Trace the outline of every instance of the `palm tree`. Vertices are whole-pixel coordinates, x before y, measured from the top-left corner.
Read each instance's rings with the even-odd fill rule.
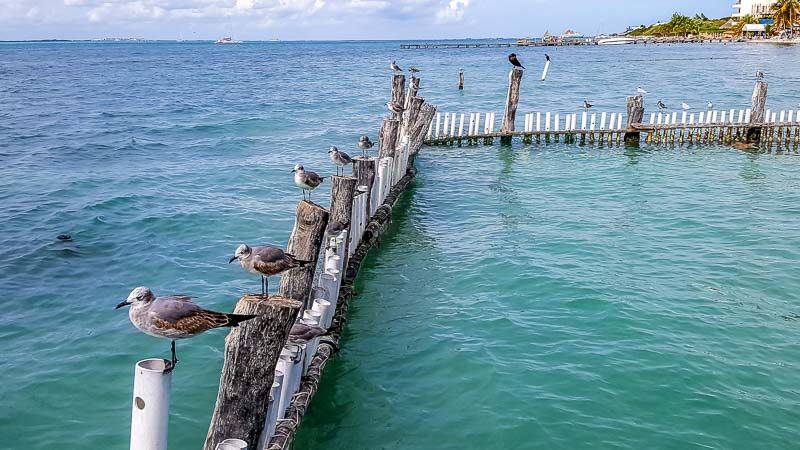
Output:
[[[760,23],[759,19],[758,19],[752,15],[746,15],[741,17],[737,23],[731,30],[738,36],[742,36],[744,26],[748,24],[756,24]]]
[[[783,30],[788,29],[792,30],[794,26],[800,18],[800,0],[778,0],[773,6],[772,12],[774,16],[775,26]]]

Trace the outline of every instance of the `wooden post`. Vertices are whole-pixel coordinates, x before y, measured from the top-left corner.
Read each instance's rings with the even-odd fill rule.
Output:
[[[459,79],[458,88],[459,90],[463,90],[464,88],[464,74],[463,69],[460,69],[459,72]]]
[[[644,115],[643,96],[639,95],[635,96],[631,96],[627,97],[627,116],[628,118],[626,131],[624,137],[625,144],[633,144],[638,145],[640,141],[640,132],[633,127],[633,124],[639,124],[642,122]]]
[[[289,240],[286,251],[301,260],[310,261],[311,263],[301,268],[297,268],[285,273],[281,277],[278,293],[280,296],[297,300],[308,306],[314,300],[310,298],[314,279],[315,270],[323,241],[325,231],[329,218],[329,212],[318,205],[304,200],[298,204],[294,228]]]
[[[394,157],[400,122],[398,119],[394,119],[384,118],[379,134],[379,158],[388,157]]]
[[[515,130],[514,126],[515,118],[519,100],[520,92],[520,85],[524,71],[521,69],[516,67],[509,72],[509,85],[507,97],[501,130],[501,133],[509,133]],[[501,143],[510,143],[512,139],[511,136],[503,136],[501,139]]]
[[[401,146],[404,141],[409,141],[411,136],[410,135],[411,130],[415,125],[420,111],[424,102],[424,99],[417,97],[409,97],[408,106],[405,112],[400,134],[396,146]]]
[[[349,224],[346,228],[350,234],[353,225],[349,222],[352,214],[352,206],[357,180],[354,172],[354,176],[348,177],[343,177],[335,176],[331,177],[332,182],[331,193],[330,213],[329,222],[332,223]],[[340,255],[345,265],[349,248],[349,239],[345,239],[344,250]],[[353,169],[355,173],[357,163],[362,157],[354,158]],[[312,303],[315,298],[311,298]],[[373,157],[369,159],[374,161]]]
[[[392,80],[392,94],[391,101],[403,106],[406,104],[405,99],[406,98],[405,91],[405,75],[393,75]],[[394,118],[398,120],[402,120],[402,114],[398,114],[394,113]]]
[[[419,88],[420,80],[419,78],[412,76],[409,83],[409,88],[408,93],[406,97],[406,109],[407,109],[411,99],[417,96]]]
[[[353,189],[355,193],[356,186],[367,186],[368,188],[366,194],[367,210],[371,215],[372,193],[376,170],[376,162],[374,158],[369,158],[355,157],[353,165],[353,174],[356,180]],[[351,209],[352,207],[352,200],[351,202]]]
[[[429,104],[424,104],[421,108],[415,124],[410,131],[409,150],[409,154],[416,154],[422,146],[426,131],[431,124],[436,113],[437,107]]]
[[[765,111],[766,102],[768,87],[768,83],[760,80],[756,82],[756,83],[752,97],[752,110],[750,118],[750,124],[762,124],[766,122]],[[758,142],[761,137],[761,127],[752,126],[747,129],[746,142],[751,143]]]
[[[219,442],[229,438],[239,438],[255,448],[264,426],[275,369],[279,356],[302,305],[299,301],[277,296],[245,295],[237,303],[234,313],[256,315],[253,319],[247,321],[232,329],[225,340],[225,360],[221,375],[217,400],[204,446],[204,450],[214,450]]]

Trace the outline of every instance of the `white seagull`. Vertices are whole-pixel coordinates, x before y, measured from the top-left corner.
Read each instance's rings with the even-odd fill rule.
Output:
[[[641,87],[637,87],[637,93],[643,95],[647,94],[648,92]]]
[[[682,102],[682,104],[681,105],[683,110],[687,110],[691,109],[691,106],[686,103],[687,102]]]

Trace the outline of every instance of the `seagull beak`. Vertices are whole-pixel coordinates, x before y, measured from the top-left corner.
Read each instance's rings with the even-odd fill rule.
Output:
[[[127,299],[116,305],[115,309],[119,309],[126,306],[130,305],[130,304]]]
[[[296,169],[295,171],[294,169],[290,172],[295,173],[296,173]]]
[[[233,256],[229,261],[229,264],[238,259],[238,257],[237,256]]]

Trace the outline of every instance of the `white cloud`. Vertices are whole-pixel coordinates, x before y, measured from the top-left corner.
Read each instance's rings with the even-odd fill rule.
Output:
[[[470,0],[450,0],[448,4],[436,12],[436,23],[448,23],[457,22],[462,20],[466,9],[469,6]]]

